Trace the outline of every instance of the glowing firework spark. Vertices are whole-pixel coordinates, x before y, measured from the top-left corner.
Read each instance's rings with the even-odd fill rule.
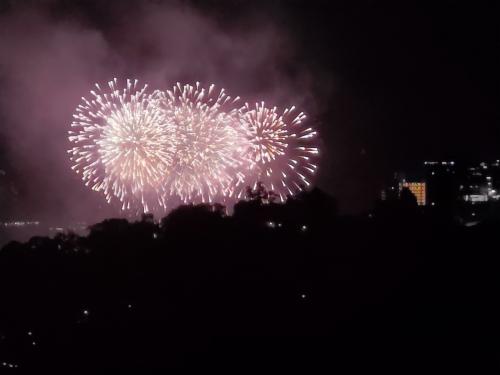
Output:
[[[94,99],[88,100],[82,97],[83,103],[77,107],[72,126],[75,130],[70,132],[69,140],[76,145],[69,151],[74,164],[72,169],[81,174],[86,185],[97,191],[103,191],[109,203],[114,196],[122,202],[122,209],[136,209],[138,205],[146,212],[158,206],[165,207],[165,195],[163,191],[164,178],[171,165],[174,146],[169,125],[164,119],[164,112],[159,109],[152,94],[147,94],[147,84],[139,89],[136,81],[127,80],[127,88],[119,90],[116,79],[108,83],[111,93],[103,93],[100,87],[96,84],[97,91],[90,91]]]
[[[90,91],[93,97],[90,101],[82,97],[83,103],[77,107],[69,138],[74,145],[70,151],[73,168],[92,189],[103,192],[109,203],[116,197],[122,204],[122,209],[135,210],[139,208],[145,212],[167,207],[167,203],[176,197],[185,202],[216,202],[225,203],[226,199],[242,198],[246,186],[260,183],[280,196],[281,201],[310,185],[309,177],[317,171],[315,160],[319,149],[313,144],[316,133],[312,128],[303,127],[304,114],[293,115],[294,107],[287,109],[281,114],[275,108],[267,108],[263,102],[252,107],[247,104],[239,109],[235,107],[240,97],[232,98],[222,89],[217,92],[212,84],[207,90],[198,83],[194,86],[177,84],[172,90],[148,92],[146,85],[139,89],[136,81],[127,80],[126,88],[118,90],[116,79],[108,83],[110,91],[104,93],[96,83],[97,91]]]
[[[174,165],[166,185],[171,195],[177,195],[185,202],[191,202],[199,200],[203,202],[212,202],[216,199],[221,200],[230,195],[235,186],[241,185],[244,178],[242,171],[249,162],[245,157],[245,150],[248,145],[242,126],[238,119],[238,111],[232,106],[240,99],[227,96],[223,88],[217,93],[212,85],[207,89],[201,87],[197,82],[195,86],[187,85],[182,86],[178,83],[173,89],[158,93],[160,99],[159,104],[165,114],[165,119],[175,130],[175,136],[176,152],[174,156]]]
[[[248,149],[248,155],[257,165],[253,173],[249,172],[250,177],[246,180],[254,186],[260,181],[267,188],[280,196],[281,201],[285,200],[287,195],[293,195],[306,187],[310,186],[309,176],[316,172],[317,166],[314,162],[315,158],[319,152],[318,148],[311,144],[317,133],[310,127],[306,128],[301,125],[306,117],[302,112],[294,116],[295,107],[285,109],[283,113],[279,114],[276,107],[268,108],[262,102],[257,104],[252,109],[247,103],[240,111],[241,120],[250,133],[249,141],[251,145]],[[242,194],[241,190],[238,197]]]

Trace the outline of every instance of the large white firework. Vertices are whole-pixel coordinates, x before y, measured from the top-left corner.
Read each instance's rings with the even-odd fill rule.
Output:
[[[184,85],[178,84],[170,90],[158,91],[159,105],[164,113],[165,121],[174,129],[174,134],[176,149],[173,159],[173,166],[167,179],[166,186],[170,196],[178,196],[185,202],[207,202],[222,201],[232,194],[233,189],[243,184],[245,177],[243,173],[250,161],[246,157],[246,150],[249,144],[243,127],[239,120],[239,114],[235,105],[240,97],[233,98],[225,93],[224,89],[217,91],[212,83],[208,89],[202,87],[197,83],[193,86],[188,84]]]
[[[282,202],[286,200],[286,196],[291,196],[310,186],[310,177],[316,173],[317,167],[316,160],[319,150],[314,143],[317,133],[313,128],[302,126],[306,116],[302,111],[295,116],[295,107],[287,108],[281,114],[276,107],[270,108],[266,107],[265,103],[261,102],[252,107],[247,103],[239,110],[241,121],[249,133],[249,139],[248,157],[255,162],[254,168],[247,172],[246,182],[255,188],[258,182],[262,183],[266,189],[270,190],[277,194]],[[240,190],[238,197],[243,194]]]
[[[137,80],[127,80],[126,88],[120,89],[115,78],[104,91],[96,84],[96,90],[91,91],[92,99],[82,98],[82,103],[77,107],[69,136],[73,146],[69,151],[74,169],[93,190],[103,192],[108,202],[117,199],[124,210],[155,211],[179,200],[187,203],[206,202],[228,203],[243,198],[247,186],[255,187],[259,181],[269,190],[274,191],[282,201],[309,186],[311,176],[317,171],[316,158],[319,151],[315,144],[316,132],[310,127],[303,126],[305,116],[302,112],[296,115],[294,106],[279,113],[276,107],[268,108],[263,102],[251,106],[246,104],[238,109],[239,97],[233,98],[225,93],[224,89],[216,90],[213,84],[206,88],[197,83],[193,85],[179,83],[170,90],[149,92],[147,85],[139,87]]]
[[[133,210],[140,208],[145,212],[166,206],[164,187],[164,180],[171,167],[175,147],[170,126],[164,119],[164,112],[160,110],[153,93],[148,93],[148,85],[138,87],[138,80],[128,80],[125,88],[119,89],[116,79],[107,83],[110,90],[106,92],[96,83],[96,90],[91,91],[92,99],[82,98],[83,103],[77,107],[69,138],[74,145],[70,152],[74,170],[81,175],[86,185],[97,191],[102,191],[109,203],[115,197],[122,203],[122,209]]]

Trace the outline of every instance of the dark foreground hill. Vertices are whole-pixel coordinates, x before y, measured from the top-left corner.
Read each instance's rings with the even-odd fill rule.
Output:
[[[261,196],[237,205],[233,216],[227,216],[222,206],[182,206],[158,223],[146,216],[139,222],[111,219],[92,226],[87,238],[65,233],[52,238],[35,237],[26,243],[11,242],[0,251],[0,365],[11,372],[86,374],[110,369],[119,373],[183,372],[280,373],[312,373],[378,371],[449,373],[459,370],[477,374],[499,368],[499,315],[496,303],[499,293],[498,223],[487,223],[468,228],[424,214],[411,207],[401,206],[371,217],[353,218],[336,216],[334,201],[315,190],[280,206]]]

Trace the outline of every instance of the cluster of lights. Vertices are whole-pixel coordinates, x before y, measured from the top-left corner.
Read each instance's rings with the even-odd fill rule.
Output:
[[[436,161],[424,161],[424,165],[441,165],[448,166],[446,165],[453,166],[455,165],[455,162],[453,161],[440,161],[442,162]]]
[[[18,368],[19,366],[17,364],[6,362],[2,362],[2,367],[7,368]]]
[[[269,221],[267,223],[266,221],[266,226],[273,229],[277,228],[281,228],[283,225],[283,224],[279,222]],[[302,225],[299,227],[300,231],[305,232],[308,230],[308,226],[306,225]]]
[[[4,227],[12,227],[31,226],[37,226],[41,223],[38,221],[12,221],[10,222],[5,222],[3,223]]]
[[[247,186],[262,182],[265,188],[276,193],[282,201],[310,186],[310,177],[317,172],[316,160],[319,150],[314,144],[317,133],[313,128],[301,126],[306,117],[302,112],[295,114],[295,106],[280,112],[276,107],[268,108],[263,101],[252,106],[247,103],[238,107],[239,97],[228,96],[224,89],[216,90],[213,84],[206,88],[200,85],[178,84],[171,89],[149,91],[148,85],[139,86],[137,81],[127,80],[126,88],[120,89],[116,79],[108,83],[109,90],[104,90],[97,84],[90,100],[83,98],[75,113],[68,139],[74,145],[69,151],[73,164],[72,169],[82,176],[84,183],[92,189],[104,193],[108,203],[117,198],[123,210],[140,210],[144,212],[166,209],[168,204],[177,200],[187,203],[208,202],[226,203],[230,199],[242,199]]]

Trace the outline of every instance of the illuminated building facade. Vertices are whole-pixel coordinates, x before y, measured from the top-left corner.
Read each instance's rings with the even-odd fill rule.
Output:
[[[448,161],[427,161],[412,170],[395,173],[382,192],[381,201],[396,201],[400,199],[402,189],[407,188],[415,197],[419,206],[426,207],[427,212],[434,212],[454,218],[459,222],[467,224],[479,222],[487,217],[497,217],[500,221],[500,160],[467,164]]]
[[[399,191],[400,191],[404,188],[408,188],[413,194],[416,198],[418,206],[425,206],[426,204],[426,183],[422,181],[416,182],[408,182],[404,180],[403,181],[399,183]]]

